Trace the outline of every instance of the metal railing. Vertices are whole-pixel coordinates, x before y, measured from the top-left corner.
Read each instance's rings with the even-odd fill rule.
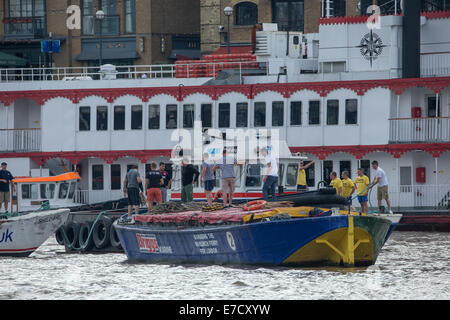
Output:
[[[399,143],[432,142],[450,142],[450,117],[440,117],[436,118],[417,118],[395,119],[389,119],[390,125],[390,133],[389,140],[390,142]]]
[[[76,190],[74,197],[74,203],[81,204],[94,204],[114,200],[118,200],[124,197],[123,192],[119,190],[112,191],[110,190]]]
[[[41,151],[41,129],[0,129],[0,152],[34,152]]]
[[[446,209],[448,206],[448,200],[447,196],[450,190],[450,185],[447,184],[443,185],[407,185],[394,187],[389,190],[389,195],[391,200],[391,204],[393,207],[408,208],[427,208]],[[372,196],[372,204],[376,206],[376,196]]]
[[[239,62],[222,62],[200,63],[177,64],[143,65],[116,66],[116,72],[112,74],[118,79],[146,79],[169,78],[197,78],[204,77],[215,78],[220,70],[227,70],[232,69],[237,70],[241,76],[246,74],[249,70],[267,74],[266,64],[253,61],[243,61]],[[105,74],[101,72],[98,66],[94,67],[67,67],[45,68],[6,68],[0,69],[0,82],[45,81],[64,81],[87,80],[97,80],[103,78]]]
[[[421,76],[424,77],[450,76],[450,53],[444,53],[442,54],[427,54],[421,55]]]

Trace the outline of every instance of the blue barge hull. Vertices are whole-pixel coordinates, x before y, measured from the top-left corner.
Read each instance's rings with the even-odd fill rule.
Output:
[[[391,224],[389,220],[377,217],[359,216],[345,216],[333,216],[282,220],[244,224],[222,225],[213,225],[201,227],[170,227],[141,224],[123,224],[115,223],[115,227],[122,245],[129,259],[135,261],[181,263],[232,264],[285,265],[301,266],[306,265],[334,265],[353,266],[374,264],[388,234]]]

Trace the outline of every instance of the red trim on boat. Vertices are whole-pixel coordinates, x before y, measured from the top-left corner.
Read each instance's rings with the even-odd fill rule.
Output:
[[[33,248],[23,249],[21,249],[12,250],[0,249],[0,252],[7,253],[19,253],[31,251],[34,251],[39,248],[37,247]]]

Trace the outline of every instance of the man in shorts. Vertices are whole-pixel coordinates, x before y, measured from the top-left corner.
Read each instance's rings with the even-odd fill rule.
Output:
[[[8,205],[10,201],[11,194],[10,193],[10,184],[11,186],[11,191],[14,192],[14,186],[12,182],[14,178],[11,173],[7,170],[7,164],[8,163],[5,162],[1,163],[0,178],[0,211],[1,209],[1,205],[4,204],[5,212],[6,213],[8,213]]]
[[[389,197],[388,188],[388,182],[387,177],[385,172],[379,165],[377,161],[373,161],[372,163],[372,167],[375,171],[375,177],[373,182],[370,188],[374,188],[373,187],[378,184],[377,194],[378,204],[379,209],[380,213],[384,213],[384,209],[382,206],[382,200],[384,199],[385,200],[388,207],[388,211],[391,215],[393,213],[391,209],[391,205]]]
[[[138,171],[138,165],[133,165],[131,169],[127,174],[124,181],[124,186],[123,190],[124,192],[124,196],[128,196],[128,218],[131,219],[131,222],[134,223],[134,219],[132,216],[132,211],[134,206],[135,214],[139,214],[140,203],[141,203],[140,199],[140,195],[139,188],[142,192],[142,180]]]
[[[157,164],[153,162],[151,165],[151,170],[146,174],[146,178],[145,189],[147,193],[148,213],[150,213],[153,207],[153,203],[155,200],[158,204],[162,204],[162,195],[161,188],[164,184],[164,179],[159,170],[157,170]]]
[[[361,206],[361,212],[364,213],[368,213],[368,188],[370,184],[370,180],[369,179],[364,173],[363,169],[359,167],[358,172],[358,177],[355,178],[354,182],[357,188],[357,190],[358,200]]]
[[[213,205],[212,204],[213,197],[212,196],[212,191],[214,188],[215,179],[213,170],[213,166],[209,163],[208,162],[209,154],[204,152],[203,157],[202,170],[200,176],[200,183],[204,182],[205,196],[206,194],[207,201],[209,206]]]
[[[265,159],[266,168],[266,172],[263,178],[263,183],[264,181],[262,192],[263,190],[263,197],[265,201],[269,201],[269,192],[272,196],[271,201],[277,201],[276,193],[276,189],[278,182],[278,167],[276,159],[270,154],[268,152],[267,148],[263,147],[261,150],[261,154]]]
[[[164,184],[162,185],[161,186],[162,201],[163,203],[167,202],[167,190],[170,189],[172,180],[170,175],[169,174],[165,169],[165,163],[161,162],[160,165],[159,170],[164,180]]]
[[[223,150],[223,156],[220,162],[213,167],[213,171],[215,172],[217,168],[221,169],[222,174],[222,178],[221,183],[222,181],[223,202],[224,208],[231,207],[232,203],[233,195],[235,188],[235,174],[234,167],[238,164],[236,158],[227,156],[227,152],[225,148]]]

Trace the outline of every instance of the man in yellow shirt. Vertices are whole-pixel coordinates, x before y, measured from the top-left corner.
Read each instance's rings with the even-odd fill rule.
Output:
[[[367,213],[368,211],[368,188],[370,184],[370,180],[369,179],[364,173],[363,169],[359,167],[358,172],[358,177],[355,178],[355,183],[357,187],[357,190],[358,200],[361,206],[361,209],[363,213]]]
[[[336,189],[336,193],[339,195],[343,195],[342,194],[343,185],[341,179],[337,177],[337,173],[335,172],[331,172],[330,175],[331,183],[330,181],[330,186]]]
[[[354,184],[352,180],[349,178],[349,174],[348,171],[343,171],[342,174],[342,186],[343,184],[342,191],[342,195],[346,198],[348,199],[348,205],[351,206],[352,204],[352,195],[356,189]]]
[[[307,169],[315,163],[315,161],[312,161],[306,165],[305,166],[303,161],[300,161],[300,165],[297,182],[297,191],[306,191],[309,189],[307,185],[306,178],[306,174],[305,170]]]

